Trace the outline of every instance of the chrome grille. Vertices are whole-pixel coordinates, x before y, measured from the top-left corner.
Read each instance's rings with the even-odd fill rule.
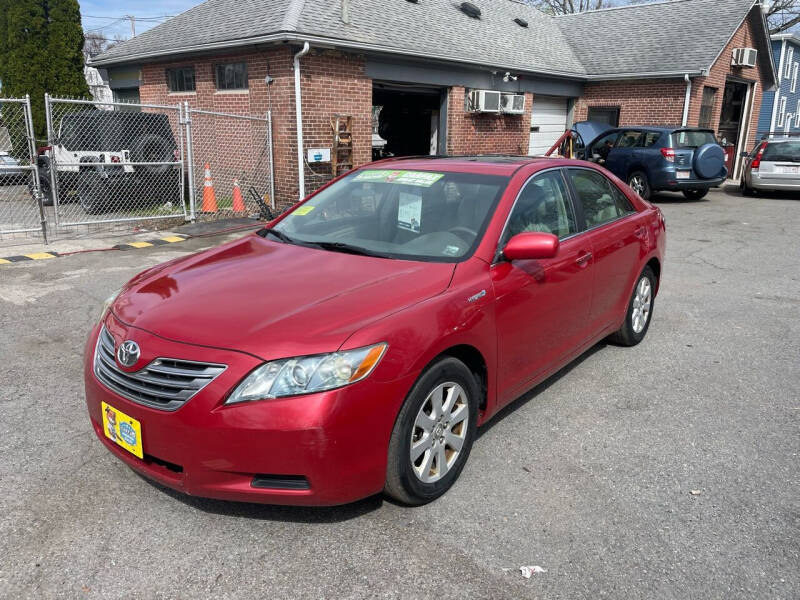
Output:
[[[114,392],[134,402],[157,409],[172,411],[180,407],[226,369],[226,365],[209,363],[204,363],[168,358],[157,358],[143,368],[133,373],[124,372],[116,364],[114,339],[104,326],[99,336],[94,358],[94,372],[97,379]]]

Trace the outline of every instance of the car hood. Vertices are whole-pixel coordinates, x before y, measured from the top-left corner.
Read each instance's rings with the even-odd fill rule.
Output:
[[[335,351],[355,331],[365,325],[444,291],[451,279],[455,264],[396,260],[340,253],[270,241],[254,234],[226,245],[156,267],[134,278],[112,305],[112,311],[120,321],[170,340],[246,352],[266,360],[282,357]]]
[[[585,121],[575,123],[572,128],[582,139],[584,145],[587,145],[605,132],[613,128],[612,126],[606,123],[593,121]]]

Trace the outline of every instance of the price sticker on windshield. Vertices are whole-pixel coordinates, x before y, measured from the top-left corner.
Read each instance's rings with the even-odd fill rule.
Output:
[[[361,172],[355,177],[355,181],[366,182],[396,183],[403,185],[409,185],[423,187],[430,187],[440,179],[444,177],[444,173],[439,173],[420,171],[392,170],[366,170]]]

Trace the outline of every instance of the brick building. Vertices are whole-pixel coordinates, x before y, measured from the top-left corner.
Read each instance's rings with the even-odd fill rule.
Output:
[[[450,0],[267,0],[243,3],[236,0],[210,0],[96,57],[92,65],[102,68],[117,97],[159,104],[186,102],[196,108],[241,114],[273,114],[276,199],[290,201],[330,179],[330,163],[307,164],[306,151],[332,148],[331,116],[352,116],[354,165],[362,164],[381,154],[542,154],[575,120],[602,120],[617,124],[665,124],[709,127],[732,145],[751,146],[763,91],[773,88],[776,79],[766,23],[757,0],[673,0],[552,18],[517,0],[478,0],[470,5]],[[480,112],[475,91],[483,90],[517,96],[519,111]],[[735,49],[754,48],[748,60],[733,61]],[[235,161],[235,147],[218,159]]]

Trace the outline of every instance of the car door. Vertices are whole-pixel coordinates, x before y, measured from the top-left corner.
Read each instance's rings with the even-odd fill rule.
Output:
[[[593,252],[593,264],[594,290],[590,312],[592,334],[596,334],[606,328],[618,325],[626,309],[632,283],[638,274],[637,269],[649,246],[648,231],[643,219],[626,196],[611,180],[598,170],[589,168],[569,168],[568,179],[576,200],[577,207],[588,229],[584,235]]]
[[[509,402],[530,386],[532,381],[558,363],[587,338],[586,328],[592,296],[592,249],[585,235],[580,235],[580,227],[562,169],[551,169],[533,175],[522,188],[510,213],[498,245],[498,254],[491,268],[492,283],[494,288],[498,354],[498,398],[501,403]],[[506,261],[499,251],[513,235],[531,231],[543,231],[559,236],[560,245],[557,255],[551,259]]]
[[[636,153],[642,138],[642,130],[627,129],[622,131],[617,140],[614,147],[609,153],[603,166],[625,181],[630,171],[630,167],[636,162],[637,157]]]

